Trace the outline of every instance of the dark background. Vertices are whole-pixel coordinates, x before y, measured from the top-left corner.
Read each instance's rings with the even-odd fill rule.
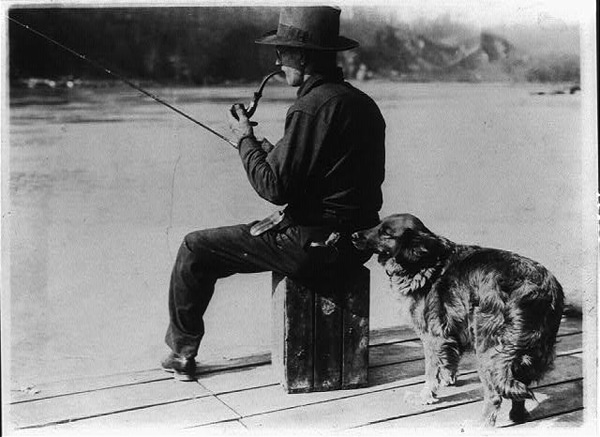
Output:
[[[255,39],[277,26],[279,8],[272,7],[48,8],[11,8],[9,15],[111,69],[132,78],[172,84],[202,85],[255,82],[274,69],[274,54],[272,48],[254,44]],[[579,51],[578,28],[574,26],[557,29],[529,29],[517,26],[478,30],[444,16],[431,20],[402,23],[383,10],[364,7],[352,7],[351,17],[342,20],[340,33],[360,41],[361,47],[339,55],[347,77],[356,77],[361,63],[368,72],[363,78],[383,77],[388,79],[425,81],[429,80],[579,82]],[[12,85],[23,84],[26,78],[74,79],[93,80],[109,79],[106,74],[14,23],[9,21],[10,77]],[[547,37],[551,31],[554,39]]]

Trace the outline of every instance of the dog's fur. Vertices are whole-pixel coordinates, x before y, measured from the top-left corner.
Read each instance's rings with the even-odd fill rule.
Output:
[[[484,423],[493,426],[503,397],[512,400],[511,419],[524,422],[528,414],[524,405],[525,399],[534,397],[528,385],[540,379],[551,366],[554,359],[554,346],[564,304],[564,297],[561,285],[547,269],[538,263],[514,253],[501,250],[468,245],[459,245],[433,233],[417,218],[409,214],[397,214],[385,218],[378,226],[352,235],[353,244],[360,249],[369,249],[378,254],[378,260],[390,278],[392,288],[408,298],[414,327],[422,341],[425,353],[426,383],[421,395],[423,403],[435,403],[439,386],[454,384],[460,357],[465,350],[474,349],[478,363],[478,372],[484,388]]]

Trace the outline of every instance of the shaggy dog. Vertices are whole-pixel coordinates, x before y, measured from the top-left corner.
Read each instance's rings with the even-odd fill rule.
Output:
[[[503,397],[512,401],[510,418],[518,423],[524,421],[528,415],[524,405],[526,399],[534,397],[528,385],[538,380],[550,369],[554,358],[554,346],[562,314],[564,297],[561,285],[547,269],[536,262],[511,252],[496,249],[456,244],[431,232],[418,218],[408,214],[397,214],[385,218],[377,227],[351,235],[355,247],[374,251],[390,279],[392,289],[407,297],[414,326],[423,343],[425,359],[425,386],[421,394],[423,403],[434,403],[440,385],[454,384],[460,357],[465,350],[474,349],[478,364],[478,372],[484,388],[484,405],[483,420],[486,425],[494,425]]]

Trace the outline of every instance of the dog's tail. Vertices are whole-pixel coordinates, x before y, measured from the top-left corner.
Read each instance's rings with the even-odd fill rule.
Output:
[[[533,393],[528,386],[531,381],[538,377],[531,375],[531,369],[516,369],[515,363],[519,359],[505,356],[505,365],[496,367],[494,382],[497,390],[500,395],[506,399],[517,400],[534,399]],[[528,374],[526,377],[524,373]]]
[[[552,369],[555,357],[555,349],[556,337],[561,320],[564,303],[564,297],[561,284],[549,273],[541,285],[528,284],[520,291],[521,297],[517,305],[512,308],[507,316],[508,326],[502,337],[504,346],[498,350],[499,355],[494,367],[496,371],[495,380],[497,389],[502,396],[509,399],[518,400],[533,398],[533,394],[528,387],[532,382],[540,380],[546,372]]]
[[[499,349],[493,358],[494,363],[492,367],[492,380],[498,394],[507,399],[516,400],[534,399],[533,392],[529,389],[529,385],[533,382],[541,379],[545,372],[551,368],[554,358],[554,352],[553,348],[547,349],[535,349],[531,348],[525,349],[504,346],[500,351]]]
[[[513,400],[517,400],[534,399],[534,395],[533,393],[526,384],[515,379],[512,379],[505,383],[502,389],[501,396],[505,398]]]

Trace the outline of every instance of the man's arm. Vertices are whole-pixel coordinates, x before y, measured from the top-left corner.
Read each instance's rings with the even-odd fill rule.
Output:
[[[256,192],[264,199],[277,205],[283,205],[289,202],[297,188],[303,186],[309,167],[306,160],[312,155],[308,150],[308,145],[313,142],[307,120],[307,115],[300,112],[293,112],[287,116],[284,136],[269,153],[264,150],[261,143],[254,137],[253,132],[242,132],[245,134],[239,136],[239,153],[249,180]],[[240,124],[244,117],[240,116]]]
[[[241,158],[249,180],[256,192],[263,198],[268,201],[277,205],[283,205],[287,203],[287,195],[281,187],[278,175],[267,160],[268,153],[264,151],[259,142],[252,136],[247,136],[240,141],[239,146],[239,153]]]

